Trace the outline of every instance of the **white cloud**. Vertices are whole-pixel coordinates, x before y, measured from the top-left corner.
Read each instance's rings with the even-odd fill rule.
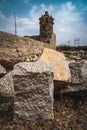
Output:
[[[76,8],[75,5],[72,4],[72,2],[69,2],[62,4],[62,6],[61,6],[63,10],[71,10],[71,11],[75,9]]]
[[[86,36],[87,30],[85,30],[86,26],[83,22],[81,17],[80,12],[76,12],[76,6],[71,3],[72,2],[68,2],[64,4],[63,3],[60,10],[56,12],[58,13],[54,14],[55,20],[54,31],[55,31],[57,35],[57,40],[59,45],[61,43],[66,44],[67,41],[67,44],[69,39],[71,41],[74,40],[74,38],[80,38],[81,42],[81,43],[86,44],[87,42],[86,43],[87,39]]]
[[[49,13],[53,11],[54,10],[54,6],[51,4],[48,6],[44,5],[46,4],[41,4],[40,6],[41,10],[46,11],[47,11],[48,9]]]
[[[26,4],[30,2],[30,0],[24,0],[25,5]]]
[[[76,6],[71,3],[73,2],[69,2],[61,4],[60,9],[57,5],[55,6],[51,4],[47,6],[45,4],[37,5],[32,6],[32,7],[28,15],[28,17],[17,17],[17,29],[18,35],[38,35],[39,33],[39,20],[38,20],[41,15],[44,14],[44,11],[48,10],[50,15],[53,15],[54,19],[54,32],[56,33],[57,39],[57,43],[65,43],[69,40],[71,41],[75,39],[73,38],[79,38],[81,39],[81,43],[86,44],[87,38],[86,33],[87,35],[87,31],[85,23],[83,23],[80,13],[76,11]],[[3,30],[9,32],[14,33],[14,16],[10,16],[9,18],[5,17],[5,16],[1,11],[0,13],[0,26],[0,30]]]

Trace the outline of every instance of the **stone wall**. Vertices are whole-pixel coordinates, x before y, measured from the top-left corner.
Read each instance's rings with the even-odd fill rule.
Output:
[[[50,34],[52,35],[44,36],[38,36],[40,35],[32,36],[24,36],[26,37],[33,38],[31,39],[38,40],[45,43],[45,47],[56,50],[56,34],[54,33]],[[49,42],[48,43],[48,41],[49,41]]]
[[[0,59],[6,58],[8,59],[23,58],[21,59],[25,58],[24,59],[28,57],[29,56],[31,56],[35,54],[41,54],[43,50],[44,46],[44,43],[40,42],[41,41],[36,41],[30,38],[21,37],[13,35],[8,33],[2,32],[0,30]]]
[[[14,64],[19,62],[20,61],[26,61],[27,57],[28,59],[36,55],[38,56],[42,54],[43,50],[43,49],[45,45],[44,43],[36,40],[30,39],[32,38],[24,37],[16,36],[12,34],[0,31],[0,64],[4,67],[8,69],[13,67],[11,66],[15,65]]]
[[[55,51],[56,49],[56,34],[54,33],[53,32],[50,40],[50,48],[54,49]]]
[[[55,49],[55,43],[54,45],[55,39],[55,35],[53,34],[51,39],[51,43],[47,44],[43,43],[44,42],[39,41],[36,39],[37,36],[34,37],[36,38],[31,37],[32,38],[26,37],[24,37],[16,36],[12,34],[0,31],[0,65],[1,63],[2,65],[1,60],[12,61],[10,62],[19,61],[24,61],[28,58],[33,57],[35,55],[41,55],[43,51],[43,49],[44,47],[51,48]],[[33,40],[35,39],[37,40]]]

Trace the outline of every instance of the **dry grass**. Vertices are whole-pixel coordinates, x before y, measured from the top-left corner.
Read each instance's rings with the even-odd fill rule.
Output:
[[[87,95],[82,94],[84,95],[83,96],[79,95],[78,96],[72,95],[66,95],[62,96],[62,98],[59,97],[55,99],[54,104],[54,120],[45,120],[43,121],[39,119],[38,121],[34,121],[26,122],[28,123],[22,125],[20,124],[14,124],[13,120],[12,122],[13,117],[12,104],[12,100],[11,100],[7,103],[0,103],[0,116],[1,128],[0,130],[87,130]]]

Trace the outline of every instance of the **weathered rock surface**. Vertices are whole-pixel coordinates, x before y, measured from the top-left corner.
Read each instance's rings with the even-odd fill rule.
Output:
[[[50,48],[56,50],[56,34],[54,33],[53,32],[50,40]]]
[[[11,68],[12,70],[12,66],[15,66],[13,65],[21,61],[26,61],[27,58],[29,58],[29,59],[35,55],[41,55],[44,47],[44,43],[39,41],[33,40],[34,39],[24,37],[16,36],[12,34],[0,31],[0,63],[4,68],[5,66],[7,70]]]
[[[71,81],[71,76],[69,67],[68,63],[65,58],[64,54],[60,53],[61,52],[56,51],[46,48],[44,48],[43,54],[41,56],[39,60],[41,61],[48,62],[49,62],[51,67],[53,68],[54,76],[54,80],[62,81],[69,82]]]
[[[37,62],[31,63],[33,62],[27,63],[29,62],[23,62],[25,63],[20,63],[16,65],[15,64],[13,75],[14,87],[15,91],[14,108],[14,121],[18,123],[23,123],[29,120],[42,119],[52,119],[54,118],[53,113],[53,89],[54,91],[53,82],[53,75],[52,71],[49,66],[49,64],[41,62]]]
[[[2,66],[0,64],[0,77],[4,75],[5,73],[6,75],[6,69]]]
[[[4,96],[6,96],[11,97],[9,96],[13,97],[14,95],[14,88],[13,81],[12,72],[9,73],[3,77],[1,78],[0,79],[0,93]]]
[[[86,80],[87,80],[87,60],[82,60],[80,63],[81,70],[83,79]]]
[[[70,65],[71,77],[71,83],[67,86],[67,90],[66,88],[64,92],[69,92],[78,91],[87,90],[87,61],[86,60],[82,60],[77,62],[71,63],[70,63],[69,67]]]

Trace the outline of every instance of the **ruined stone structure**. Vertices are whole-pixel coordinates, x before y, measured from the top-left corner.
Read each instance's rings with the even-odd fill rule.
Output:
[[[41,41],[49,45],[47,46],[52,49],[56,49],[56,36],[54,32],[53,34],[53,30],[54,18],[53,19],[51,15],[50,17],[47,11],[46,11],[44,15],[42,15],[39,19],[40,23],[39,21],[40,27],[40,29],[39,36],[30,36],[30,38],[34,38],[33,39]]]
[[[46,43],[50,43],[50,39],[53,32],[53,27],[54,21],[53,23],[54,20],[51,15],[50,17],[47,11],[46,11],[44,15],[43,15],[39,18],[40,22],[40,40]]]
[[[32,38],[27,38],[13,35],[13,34],[8,33],[0,31],[0,64],[7,70],[12,68],[13,64],[18,63],[20,61],[26,61],[27,58],[30,59],[36,55],[38,55],[38,56],[42,54],[44,46],[45,46],[44,43],[36,40],[30,39]]]
[[[29,61],[30,58],[31,60],[33,56],[34,59],[35,55],[38,57],[42,54],[44,47],[48,48],[52,48],[52,49],[56,47],[54,43],[53,45],[54,41],[55,38],[53,33],[50,41],[52,42],[48,44],[46,44],[43,42],[41,42],[40,40],[36,39],[38,40],[33,39],[35,38],[31,39],[30,37],[24,37],[16,36],[12,34],[0,31],[0,63],[5,69],[6,67],[6,70],[12,69],[12,67],[14,64],[19,62],[20,61],[27,61],[25,60]],[[37,37],[38,39],[38,36]]]

